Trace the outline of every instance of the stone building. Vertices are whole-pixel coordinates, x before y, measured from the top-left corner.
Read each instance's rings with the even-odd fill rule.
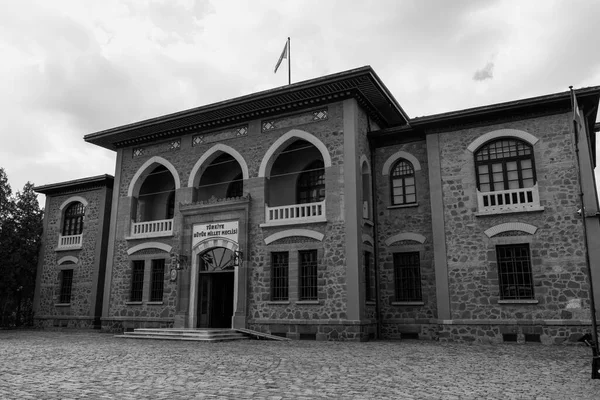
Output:
[[[103,226],[108,246],[92,241],[97,271],[96,302],[102,303],[101,329],[119,331],[140,327],[245,328],[298,339],[341,340],[412,337],[453,340],[558,342],[575,338],[590,328],[590,284],[586,270],[586,252],[594,268],[595,297],[600,299],[600,248],[592,243],[600,236],[593,172],[595,135],[593,130],[600,93],[600,87],[577,90],[578,109],[584,118],[580,136],[578,166],[574,138],[571,99],[568,92],[419,118],[409,118],[372,69],[365,67],[90,134],[84,140],[117,152],[110,221]],[[46,321],[63,309],[51,294],[60,286],[58,268],[62,254],[47,245],[39,268],[42,279],[35,302],[40,321]],[[38,189],[48,197],[45,238],[53,240],[65,209],[53,205],[67,200],[53,196],[49,185]],[[579,211],[580,174],[586,202],[588,248]],[[69,315],[79,318],[77,307]]]

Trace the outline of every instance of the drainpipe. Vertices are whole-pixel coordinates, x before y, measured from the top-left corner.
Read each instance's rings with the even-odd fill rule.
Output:
[[[367,117],[367,136],[369,143],[371,162],[371,198],[373,218],[373,266],[375,273],[375,286],[376,290],[375,297],[375,311],[377,322],[377,339],[381,339],[381,321],[380,298],[380,288],[378,264],[378,219],[376,194],[375,149],[371,139],[369,137],[371,130],[370,117]]]

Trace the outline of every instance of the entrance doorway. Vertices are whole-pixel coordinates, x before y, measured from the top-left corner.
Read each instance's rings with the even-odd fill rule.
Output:
[[[222,247],[214,247],[200,254],[198,262],[199,268],[199,284],[197,328],[231,328],[232,319],[234,308],[234,253],[229,249]]]

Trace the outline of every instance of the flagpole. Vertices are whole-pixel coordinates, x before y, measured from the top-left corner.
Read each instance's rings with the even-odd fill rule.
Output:
[[[288,50],[288,81],[289,83],[287,84],[291,85],[291,45],[290,38],[289,36],[287,40]]]
[[[583,225],[583,229],[585,249],[585,258],[589,282],[590,298],[590,309],[592,328],[592,347],[593,356],[592,365],[592,379],[600,379],[600,355],[597,330],[596,312],[593,283],[592,278],[592,272],[589,257],[589,246],[587,232],[586,209],[584,201],[583,184],[581,174],[581,168],[579,150],[579,138],[578,123],[575,118],[577,112],[576,107],[575,94],[572,86],[569,86],[571,94],[571,99],[573,114],[573,125],[575,141],[575,149],[577,164],[578,177],[580,189],[581,214]]]

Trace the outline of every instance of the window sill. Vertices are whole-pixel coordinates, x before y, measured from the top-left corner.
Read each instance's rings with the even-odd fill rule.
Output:
[[[289,299],[288,301],[271,301],[267,302],[267,304],[274,305],[289,305],[290,303]]]
[[[538,300],[534,299],[519,299],[517,300],[498,300],[498,304],[537,304],[539,303]]]
[[[391,303],[391,305],[396,306],[423,306],[425,303],[422,301],[395,301]]]
[[[57,303],[53,305],[56,307],[70,307],[71,305],[71,303]]]
[[[479,217],[492,216],[502,214],[522,213],[531,212],[539,212],[544,211],[544,207],[540,206],[534,206],[536,207],[518,208],[510,209],[488,210],[484,210],[476,212],[474,216]]]
[[[374,306],[376,305],[376,301],[371,300],[367,300],[366,303],[367,306]]]
[[[387,207],[387,209],[393,209],[408,208],[417,207],[420,205],[417,203],[409,203],[411,204],[396,205],[392,205]]]
[[[82,246],[80,243],[79,245],[63,246],[59,246],[54,249],[55,252],[66,251],[79,250],[83,247]]]
[[[128,301],[124,303],[127,305],[141,305],[144,303],[141,301]]]
[[[172,237],[174,236],[173,232],[166,232],[162,233],[156,233],[138,234],[127,236],[126,235],[125,240],[147,239],[151,238],[168,237]]]
[[[318,305],[321,303],[317,300],[301,300],[296,302],[297,305]]]
[[[162,305],[165,303],[162,301],[150,301],[145,304],[149,305]]]
[[[368,219],[363,219],[363,225],[367,225],[372,227],[374,226],[374,222]]]

